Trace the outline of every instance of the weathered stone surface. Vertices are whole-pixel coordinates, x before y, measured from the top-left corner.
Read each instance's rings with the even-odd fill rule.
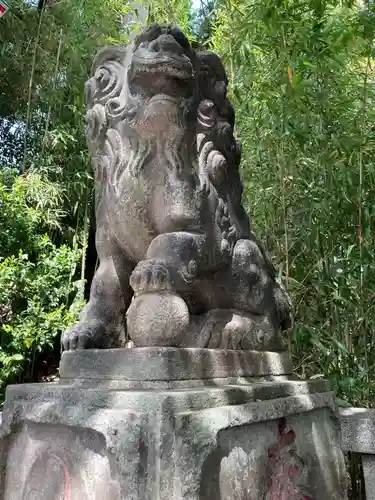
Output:
[[[344,451],[350,451],[367,454],[375,454],[375,410],[360,408],[340,408],[340,413],[342,432],[342,446]]]
[[[338,446],[337,431],[330,421],[332,414],[327,408],[315,409],[310,412],[286,415],[275,420],[231,427],[219,431],[215,451],[206,458],[206,464],[210,464],[210,469],[204,477],[200,490],[204,499],[218,498],[232,500],[249,500],[272,499],[283,500],[330,499],[339,500],[346,498],[345,470],[339,446],[336,451],[330,449],[329,442]],[[220,489],[212,478],[219,475]],[[223,459],[218,463],[215,459],[219,453]]]
[[[86,428],[85,429],[47,423],[26,422],[10,440],[5,487],[5,500],[48,500],[57,499],[70,500],[72,491],[77,500],[121,500],[121,495],[117,464],[111,455],[107,451],[104,436],[96,431]]]
[[[129,381],[169,381],[199,379],[214,379],[242,377],[290,375],[292,371],[291,361],[287,353],[226,350],[215,349],[181,348],[130,348],[111,350],[97,350],[70,352],[63,353],[60,368],[60,379],[98,379],[102,380],[115,379],[121,379]]]
[[[302,382],[293,378],[290,360],[284,351],[280,331],[290,325],[290,303],[263,248],[254,235],[241,202],[242,187],[239,174],[241,149],[233,134],[234,112],[226,96],[227,76],[219,58],[210,52],[194,52],[185,36],[176,27],[151,25],[128,47],[106,47],[97,56],[86,89],[88,142],[94,161],[96,184],[96,241],[100,264],[93,282],[90,299],[77,325],[63,335],[64,354],[61,362],[59,383],[8,386],[0,432],[0,499],[9,500],[346,500],[346,473],[340,445],[340,433],[334,398],[324,381]],[[138,348],[121,349],[125,342],[124,315],[130,337]]]
[[[375,500],[375,455],[362,455],[362,465],[363,473],[365,484],[366,496],[366,500]]]
[[[137,378],[153,378],[155,389],[127,389],[110,386],[110,359],[112,355],[116,381],[121,374],[121,350],[104,351],[102,358],[96,351],[70,352],[65,354],[61,373],[74,371],[73,367],[85,366],[84,376],[101,372],[106,378],[99,383],[99,379],[87,378],[85,387],[80,380],[69,382],[64,378],[54,384],[26,384],[8,387],[0,437],[2,442],[0,498],[7,500],[105,499],[126,500],[255,500],[274,498],[281,500],[299,499],[344,500],[346,471],[339,445],[340,435],[334,397],[324,381],[303,382],[275,376],[272,382],[253,377],[253,382],[241,385],[225,385],[225,379],[210,379],[205,387],[188,387],[177,389],[157,389],[158,377],[164,377],[165,364],[149,362],[168,353],[178,374],[188,370],[191,350],[173,349],[183,359],[188,359],[185,369],[176,362],[171,349],[145,349],[128,349],[129,354],[122,358],[125,379],[131,358],[144,357],[144,364],[151,364],[151,369],[142,371],[136,367]],[[224,353],[226,373],[248,372],[236,364],[242,353]],[[102,366],[89,365],[99,359],[105,361]],[[137,384],[145,381],[133,380]],[[193,376],[188,382],[194,383]]]
[[[93,281],[89,302],[83,311],[79,323],[63,335],[62,342],[65,349],[122,347],[125,341],[124,316],[127,316],[127,334],[137,346],[165,346],[271,350],[278,351],[284,349],[280,330],[289,327],[291,306],[286,293],[277,281],[275,269],[251,229],[250,222],[241,203],[242,187],[239,172],[241,146],[234,136],[234,111],[227,97],[227,76],[220,60],[214,53],[194,51],[182,31],[170,26],[153,25],[148,27],[127,47],[107,47],[100,51],[93,64],[93,75],[86,84],[86,134],[93,159],[96,184],[96,243],[100,264]]]
[[[357,408],[342,408],[340,412],[342,435],[342,449],[347,452],[349,451],[362,454],[362,465],[366,491],[366,500],[375,500],[375,410],[371,409]]]

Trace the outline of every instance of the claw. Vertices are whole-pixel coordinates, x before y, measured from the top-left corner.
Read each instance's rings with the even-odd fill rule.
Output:
[[[166,266],[162,263],[151,261],[142,261],[137,265],[132,274],[130,279],[130,283],[136,295],[147,292],[154,291],[165,291],[171,289],[171,282],[169,272]]]
[[[64,351],[89,349],[94,347],[93,336],[91,331],[86,324],[79,323],[73,327],[69,330],[63,333],[61,341],[62,346]]]

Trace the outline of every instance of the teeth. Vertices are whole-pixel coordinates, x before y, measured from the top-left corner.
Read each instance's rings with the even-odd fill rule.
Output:
[[[169,75],[178,78],[184,79],[188,78],[192,75],[184,70],[175,67],[166,63],[164,64],[154,65],[150,64],[135,63],[133,67],[133,78],[138,75],[142,73]]]

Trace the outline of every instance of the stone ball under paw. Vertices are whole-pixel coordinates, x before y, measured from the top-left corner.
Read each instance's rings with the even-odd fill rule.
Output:
[[[133,299],[127,313],[127,327],[129,335],[136,347],[159,346],[179,346],[183,339],[187,331],[189,324],[189,313],[188,308],[184,300],[178,295],[170,293],[145,293]]]

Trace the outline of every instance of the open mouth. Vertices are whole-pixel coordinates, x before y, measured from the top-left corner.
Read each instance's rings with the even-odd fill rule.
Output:
[[[170,95],[162,93],[158,93],[151,97],[148,102],[150,103],[152,102],[163,101],[167,101],[172,103],[176,103],[177,100],[176,97],[174,97]]]
[[[191,94],[193,86],[193,69],[192,64],[189,58],[183,55],[165,54],[158,56],[153,54],[148,57],[134,55],[128,72],[129,82],[136,92],[150,96],[160,93],[171,96],[179,97]]]
[[[134,54],[131,66],[131,72],[133,77],[143,73],[164,74],[173,77],[183,79],[191,78],[193,71],[192,64],[189,58],[183,55],[168,54],[168,55],[163,54],[159,55],[141,56]]]

